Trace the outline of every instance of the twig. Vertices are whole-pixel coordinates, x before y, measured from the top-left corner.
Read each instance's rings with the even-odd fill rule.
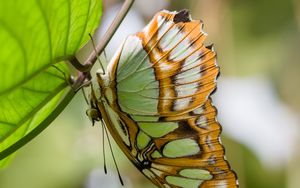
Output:
[[[97,55],[100,56],[100,55],[112,37],[125,17],[127,13],[132,5],[134,1],[135,0],[125,0],[125,1],[117,15],[108,29],[104,35],[101,39],[99,43],[96,48],[95,52],[92,53],[85,62],[84,64],[92,64],[92,65],[96,62],[97,56]]]
[[[83,64],[80,64],[76,57],[74,56],[70,61],[72,65],[74,65],[75,68],[80,71],[78,77],[72,86],[72,88],[76,91],[79,89],[89,75],[90,74],[88,74],[95,63],[97,59],[97,56],[99,56],[105,48],[112,37],[125,17],[127,13],[132,5],[134,1],[135,0],[125,0],[120,10],[110,26],[102,38],[101,38],[99,43],[96,48],[87,59]]]

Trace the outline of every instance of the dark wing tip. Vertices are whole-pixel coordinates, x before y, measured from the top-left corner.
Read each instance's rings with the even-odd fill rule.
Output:
[[[214,44],[213,43],[211,44],[206,46],[207,49],[214,51]]]
[[[190,22],[191,20],[189,11],[185,9],[184,9],[180,11],[174,16],[173,20],[175,24],[176,23],[183,22],[185,23],[186,22]]]

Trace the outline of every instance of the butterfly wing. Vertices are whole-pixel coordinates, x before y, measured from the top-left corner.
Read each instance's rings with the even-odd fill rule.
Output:
[[[158,186],[167,188],[174,187],[194,188],[199,187],[237,187],[237,180],[236,176],[225,159],[223,147],[220,142],[221,127],[216,120],[216,109],[212,104],[210,96],[216,87],[216,78],[219,73],[219,69],[216,63],[216,55],[211,47],[206,47],[202,44],[206,36],[202,29],[203,22],[191,19],[187,11],[175,12],[162,11],[157,13],[150,23],[140,32],[127,38],[110,63],[108,69],[108,75],[102,76],[98,73],[98,80],[105,99],[98,104],[104,119],[113,137],[130,160],[154,183]]]

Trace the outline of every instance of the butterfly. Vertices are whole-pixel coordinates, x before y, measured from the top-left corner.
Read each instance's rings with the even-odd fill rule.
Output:
[[[211,46],[205,46],[203,43],[206,37],[202,21],[192,20],[187,10],[171,12],[164,10],[157,13],[154,17],[142,31],[127,37],[109,63],[105,75],[101,71],[96,74],[97,87],[92,88],[90,96],[90,108],[87,113],[93,122],[103,120],[115,141],[130,160],[141,172],[157,186],[163,188],[238,187],[237,177],[225,158],[224,149],[220,140],[221,127],[216,119],[217,111],[212,103],[211,94],[216,90],[216,79],[219,73],[219,68],[216,61],[216,54]]]

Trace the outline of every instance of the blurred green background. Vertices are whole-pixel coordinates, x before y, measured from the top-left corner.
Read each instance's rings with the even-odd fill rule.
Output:
[[[300,0],[255,0],[249,1],[227,0],[168,0],[136,0],[135,4],[106,50],[110,58],[116,48],[127,35],[139,31],[151,18],[158,11],[162,9],[174,10],[189,9],[194,19],[203,19],[205,26],[204,30],[208,33],[207,44],[213,43],[218,54],[218,59],[221,70],[221,75],[219,79],[219,88],[215,96],[216,105],[219,110],[218,118],[223,126],[222,140],[226,148],[226,156],[239,178],[240,187],[251,188],[298,188],[300,184],[300,150],[299,146],[300,88]],[[44,132],[18,152],[11,165],[4,169],[0,169],[0,188],[78,188],[121,187],[107,146],[106,152],[109,174],[104,176],[103,166],[101,130],[99,126],[92,126],[85,114],[87,106],[80,92],[72,102],[56,120]],[[125,188],[150,188],[154,187],[149,181],[140,174],[114,144],[115,155],[122,175],[125,180]],[[104,4],[104,14],[102,26],[97,36],[100,36],[113,18],[123,1],[107,0]],[[89,45],[80,52],[83,57],[92,50]]]

